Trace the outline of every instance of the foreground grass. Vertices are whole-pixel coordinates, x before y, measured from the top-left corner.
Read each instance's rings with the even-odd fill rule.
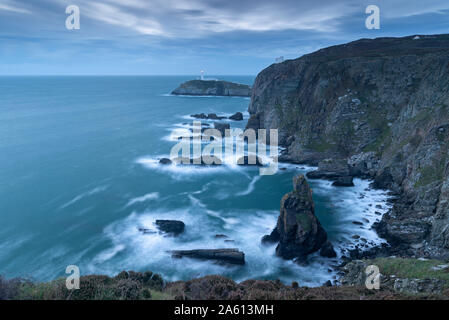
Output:
[[[350,286],[318,287],[314,288],[302,287],[296,283],[289,286],[278,281],[249,280],[237,283],[230,279],[221,276],[213,275],[187,281],[181,281],[165,283],[159,275],[148,272],[141,273],[129,271],[121,273],[114,277],[99,275],[82,276],[80,280],[80,290],[66,290],[65,279],[58,279],[47,282],[34,282],[17,279],[7,280],[0,277],[0,299],[27,300],[161,300],[186,299],[209,300],[214,299],[227,300],[372,300],[425,299],[449,299],[449,289],[438,294],[422,294],[416,295],[399,293],[389,288],[381,287],[381,290],[369,290],[361,286]],[[378,258],[365,262],[379,266],[381,274],[403,278],[424,279],[435,278],[447,282],[449,288],[449,268],[444,262],[435,260],[421,260],[401,258]]]
[[[80,290],[67,290],[65,279],[62,278],[47,282],[34,282],[16,279],[12,280],[7,280],[0,278],[0,299],[27,300],[157,300],[174,299],[169,294],[162,292],[163,284],[162,278],[158,275],[151,272],[140,273],[136,272],[122,272],[115,277],[111,277],[99,275],[94,275],[84,276],[80,278]]]
[[[400,278],[423,279],[430,279],[430,278],[442,280],[446,282],[449,288],[449,264],[438,260],[423,260],[407,258],[378,258],[376,259],[370,260],[370,264],[377,265],[379,268],[381,273],[385,275],[391,276],[393,275]]]

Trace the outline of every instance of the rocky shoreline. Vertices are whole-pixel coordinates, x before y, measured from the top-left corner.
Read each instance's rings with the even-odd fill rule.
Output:
[[[318,166],[318,171],[310,174],[309,178],[343,179],[350,184],[350,177],[373,179],[373,187],[388,190],[396,197],[393,207],[376,227],[378,234],[387,240],[391,246],[390,252],[404,256],[444,259],[449,258],[449,182],[449,160],[447,156],[449,144],[449,51],[449,34],[419,37],[364,39],[343,45],[326,48],[300,58],[273,65],[262,71],[255,80],[249,112],[251,117],[246,128],[279,129],[280,145],[286,149],[280,160],[295,163],[302,163]]]

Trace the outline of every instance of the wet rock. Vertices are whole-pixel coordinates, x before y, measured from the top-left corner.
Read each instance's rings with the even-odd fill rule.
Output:
[[[272,242],[277,240],[279,241],[275,254],[285,259],[295,259],[295,261],[301,263],[307,255],[320,249],[327,240],[327,235],[314,213],[314,205],[312,197],[312,191],[303,175],[299,175],[293,178],[293,184],[294,190],[283,197],[281,203],[280,213],[276,227],[270,235],[263,238],[264,242]]]
[[[144,234],[155,234],[156,232],[151,230],[147,228],[146,228],[141,227],[137,229]]]
[[[206,114],[202,113],[200,114],[195,114],[191,115],[191,117],[199,119],[208,119],[208,116]]]
[[[332,282],[329,280],[327,281],[322,285],[325,287],[332,287]]]
[[[161,158],[159,161],[160,164],[167,165],[172,164],[172,161],[170,159],[166,158]]]
[[[214,237],[214,238],[219,239],[227,239],[228,237],[227,235],[221,234],[216,234]]]
[[[333,258],[337,256],[337,255],[331,242],[330,241],[326,241],[320,250],[320,255],[324,257],[331,258]]]
[[[200,158],[196,158],[190,159],[192,158],[178,157],[173,159],[173,162],[178,165],[221,165],[222,161],[218,158],[214,156],[210,156],[206,157],[204,156]]]
[[[156,220],[156,222],[155,223],[159,230],[165,233],[170,234],[176,236],[183,232],[185,228],[185,224],[181,221],[173,220]]]
[[[351,176],[344,176],[342,177],[338,177],[337,180],[332,183],[333,186],[346,187],[350,187],[354,186],[353,179],[353,177]]]
[[[322,179],[335,180],[341,177],[345,177],[349,176],[349,169],[346,160],[342,159],[325,159],[327,160],[320,161],[318,165],[318,170],[307,172],[306,176],[311,179]]]
[[[249,155],[251,156],[244,156],[238,159],[237,164],[240,165],[246,166],[251,165],[259,166],[263,166],[263,162],[262,161],[259,157],[254,155]]]
[[[189,258],[205,260],[213,260],[233,264],[237,264],[241,265],[245,264],[244,253],[237,249],[233,248],[231,249],[206,249],[184,250],[177,250],[171,251],[172,257],[177,258],[187,257]]]
[[[228,118],[231,120],[238,121],[242,121],[243,119],[243,114],[240,112],[238,112]]]
[[[223,138],[224,137],[225,137],[226,130],[229,130],[230,128],[230,124],[228,123],[215,122],[214,124],[214,128],[220,132]]]
[[[222,120],[227,118],[224,116],[218,116],[214,113],[209,113],[211,114],[208,114],[207,118],[211,120]]]

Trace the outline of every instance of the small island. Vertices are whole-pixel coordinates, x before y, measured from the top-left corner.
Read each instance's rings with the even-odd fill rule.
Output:
[[[251,94],[251,87],[247,85],[230,82],[226,81],[218,80],[191,80],[181,84],[181,85],[172,92],[173,95],[180,95],[203,96],[230,96],[249,97]]]

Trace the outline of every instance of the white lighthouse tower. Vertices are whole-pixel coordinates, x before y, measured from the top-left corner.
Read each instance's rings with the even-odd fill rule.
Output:
[[[200,74],[201,74],[200,79],[203,80],[204,80],[204,71],[202,70],[201,69]]]

